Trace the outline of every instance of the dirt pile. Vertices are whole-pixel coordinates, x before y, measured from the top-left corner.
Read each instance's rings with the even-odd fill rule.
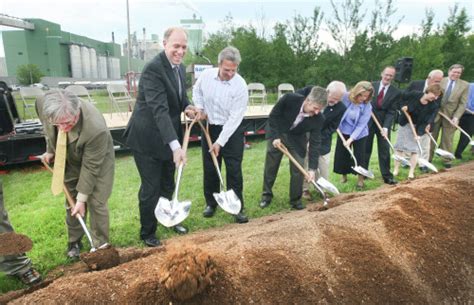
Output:
[[[33,245],[32,241],[27,235],[20,234],[13,232],[9,232],[5,233],[0,233],[0,255],[4,256],[9,255],[21,254],[31,250]]]
[[[314,304],[358,303],[379,304],[405,303],[418,304],[468,304],[474,300],[474,162],[434,175],[427,175],[413,181],[383,187],[379,190],[339,196],[333,199],[329,210],[318,213],[319,202],[305,210],[278,214],[254,220],[244,225],[234,224],[168,240],[162,250],[103,271],[76,274],[57,279],[48,286],[14,300],[11,304],[88,304],[92,303],[111,304]],[[189,299],[181,302],[167,288],[167,280],[171,279],[169,287],[191,287],[178,292],[187,296],[188,290],[194,293],[201,286],[175,279],[187,272],[184,261],[202,271],[189,273],[192,280],[198,274],[208,275],[209,286]]]
[[[118,251],[113,247],[110,246],[106,248],[99,249],[94,252],[85,252],[80,254],[80,259],[86,263],[90,270],[94,270],[95,271],[107,269],[114,267],[120,264],[120,257]]]

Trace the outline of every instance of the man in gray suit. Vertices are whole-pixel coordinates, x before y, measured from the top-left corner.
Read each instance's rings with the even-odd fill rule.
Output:
[[[169,28],[164,35],[164,51],[159,54],[144,67],[140,80],[137,101],[125,132],[126,143],[132,151],[141,180],[141,186],[138,194],[141,226],[140,237],[148,247],[160,246],[160,242],[156,235],[157,223],[154,211],[160,196],[170,199],[173,193],[175,165],[186,161],[186,156],[180,145],[180,141],[183,136],[181,125],[181,113],[186,110],[191,117],[196,109],[189,105],[185,84],[185,68],[182,62],[187,49],[187,35],[184,29],[178,28]],[[175,231],[181,234],[187,233],[187,229],[179,225],[174,227]]]
[[[51,90],[43,97],[36,99],[36,111],[42,123],[46,139],[47,151],[42,155],[42,159],[49,163],[54,159],[57,139],[59,130],[67,133],[66,166],[64,176],[64,182],[75,201],[75,207],[71,210],[67,207],[66,218],[69,245],[67,254],[69,258],[77,259],[80,253],[81,241],[84,232],[75,215],[85,216],[86,206],[90,216],[91,233],[94,244],[99,247],[108,245],[109,239],[109,218],[107,201],[111,194],[113,185],[115,156],[112,137],[106,125],[103,115],[90,103],[79,99],[76,95],[64,90]]]
[[[453,125],[458,125],[460,119],[464,112],[466,107],[469,88],[469,84],[465,81],[460,79],[464,68],[461,64],[453,64],[448,71],[448,76],[441,81],[441,87],[444,91],[444,94],[441,103],[439,112],[443,113],[449,117],[450,121],[443,118],[438,114],[435,119],[433,129],[433,136],[437,141],[440,131],[442,131],[440,148],[453,153],[453,140],[456,129]],[[445,160],[443,165],[447,168],[451,168],[451,161]],[[432,145],[430,153],[430,160],[433,158],[434,148]]]

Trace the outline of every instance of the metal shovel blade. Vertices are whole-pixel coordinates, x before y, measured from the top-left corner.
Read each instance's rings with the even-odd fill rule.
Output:
[[[395,154],[393,154],[394,161],[395,160],[399,162],[403,165],[406,166],[410,166],[410,162],[406,159],[402,157]]]
[[[334,195],[338,195],[340,194],[336,186],[329,181],[323,177],[320,177],[316,182],[322,189]]]
[[[176,225],[180,223],[186,219],[190,213],[191,203],[190,201],[171,201],[164,197],[160,197],[154,212],[157,219],[160,223],[166,227],[171,227]]]
[[[219,193],[213,193],[213,195],[216,201],[221,208],[226,212],[231,214],[236,215],[240,212],[242,205],[240,200],[233,190],[232,189],[227,191],[222,191]]]
[[[431,163],[428,160],[421,158],[418,159],[419,164],[430,169],[432,171],[437,173],[438,171],[436,167]]]
[[[471,146],[474,146],[474,140],[471,140],[470,143]]]
[[[351,167],[353,170],[359,174],[364,176],[370,179],[374,179],[374,175],[372,171],[366,169],[360,166],[355,166],[357,167]]]
[[[435,154],[445,159],[454,160],[455,158],[455,156],[451,153],[445,150],[438,148],[436,149],[435,150]]]

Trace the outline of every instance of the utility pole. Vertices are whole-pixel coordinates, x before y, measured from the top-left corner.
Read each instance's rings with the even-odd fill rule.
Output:
[[[127,52],[128,68],[127,73],[131,71],[131,43],[130,28],[129,9],[129,2],[130,1],[126,0],[127,12],[127,25],[128,35]]]

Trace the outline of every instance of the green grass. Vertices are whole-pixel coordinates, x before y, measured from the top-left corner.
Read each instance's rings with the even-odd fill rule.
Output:
[[[63,196],[53,197],[50,190],[51,175],[38,164],[28,164],[11,168],[8,174],[2,176],[4,189],[5,206],[9,214],[11,222],[17,232],[28,235],[34,241],[34,247],[28,254],[43,276],[56,267],[70,263],[65,257],[67,237]],[[116,154],[116,173],[112,195],[109,201],[111,243],[118,247],[143,246],[139,238],[139,219],[137,194],[140,182],[133,158],[130,154],[121,152]],[[243,164],[244,188],[244,198],[247,215],[252,219],[280,212],[289,212],[289,160],[284,158],[273,190],[275,196],[270,206],[264,210],[258,207],[262,186],[266,142],[260,137],[246,139],[251,141],[251,147],[245,150]],[[201,150],[197,143],[192,143],[188,151],[188,165],[184,168],[179,198],[192,201],[191,213],[184,223],[192,232],[233,223],[233,217],[219,209],[213,218],[203,218],[201,214],[205,206],[202,181],[202,163]],[[366,190],[374,189],[382,185],[382,180],[378,167],[377,150],[374,146],[370,167],[374,172],[376,179],[366,181]],[[342,193],[355,192],[356,176],[350,175],[348,183],[340,184],[341,176],[331,172],[330,179]],[[0,274],[0,293],[24,287],[15,279]],[[160,239],[168,239],[176,234],[160,225],[157,233]],[[408,173],[408,169],[402,169],[398,180],[405,180]],[[467,148],[463,156],[465,161],[474,159]],[[434,163],[437,168],[442,168],[439,158],[435,158]],[[456,165],[461,162],[457,160],[452,164]],[[332,155],[336,141],[333,141]],[[456,132],[455,143],[459,136]],[[87,245],[85,237],[82,242]],[[391,135],[394,140],[397,135]]]

